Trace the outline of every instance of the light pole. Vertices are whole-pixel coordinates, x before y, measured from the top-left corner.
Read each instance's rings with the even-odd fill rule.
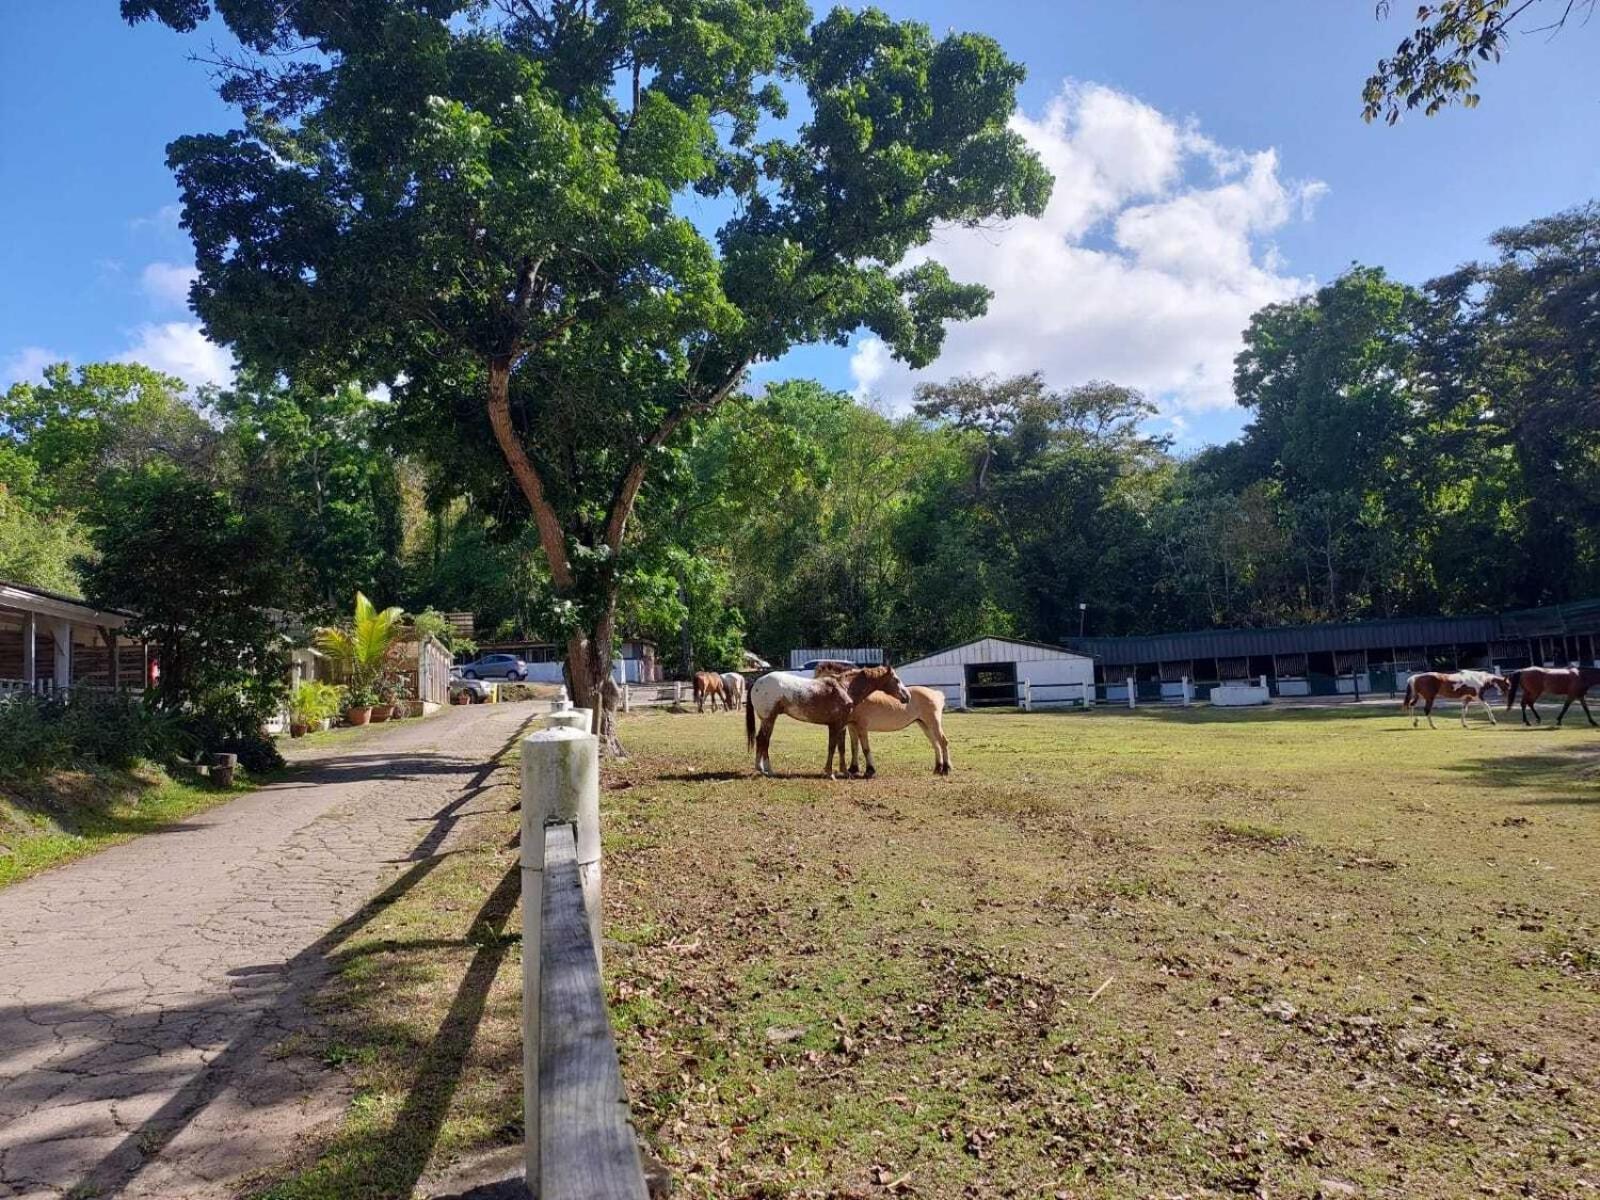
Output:
[[[1086,602],[1080,601],[1078,605],[1080,616],[1080,620],[1079,635],[1080,639],[1084,636],[1084,632],[1087,606]]]

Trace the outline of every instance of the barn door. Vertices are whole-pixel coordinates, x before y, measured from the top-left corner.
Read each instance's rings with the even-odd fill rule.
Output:
[[[1005,707],[1016,706],[1019,702],[1015,662],[969,664],[965,665],[965,678],[968,707]]]

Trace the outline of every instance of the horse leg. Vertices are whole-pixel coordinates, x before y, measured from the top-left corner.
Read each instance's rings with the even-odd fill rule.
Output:
[[[1460,720],[1462,728],[1466,729],[1468,725],[1467,718],[1468,713],[1472,699],[1471,694],[1466,694],[1461,697]]]
[[[1573,694],[1569,693],[1566,698],[1558,714],[1556,721],[1557,728],[1561,727],[1565,716],[1573,703],[1574,698]]]
[[[859,753],[861,737],[856,728],[853,724],[849,726],[850,764],[846,774],[854,778],[860,773],[859,758]]]
[[[1600,727],[1596,722],[1587,704],[1586,695],[1581,693],[1578,697],[1579,702],[1592,727]]]
[[[756,738],[756,768],[759,774],[771,777],[772,773],[770,758],[770,744],[773,730],[778,714],[775,712],[763,719]]]
[[[832,779],[837,777],[833,770],[833,762],[836,747],[841,773],[844,769],[844,745],[845,737],[843,724],[828,726],[827,757],[823,774],[825,778]]]
[[[1431,711],[1433,706],[1434,698],[1429,696],[1424,703],[1424,714],[1431,729],[1437,729],[1431,716]]]
[[[1483,705],[1489,717],[1492,726],[1497,726],[1498,722],[1494,712],[1493,705],[1480,697],[1480,701]]]
[[[871,778],[875,776],[875,767],[872,754],[869,735],[866,729],[862,729],[860,735],[861,744],[865,759],[865,767],[864,778]]]
[[[942,734],[936,734],[932,724],[918,721],[919,726],[929,742],[934,752],[934,773],[938,775],[943,774],[943,750],[941,744]]]

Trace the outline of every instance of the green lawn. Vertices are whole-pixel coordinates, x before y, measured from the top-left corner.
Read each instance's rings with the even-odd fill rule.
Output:
[[[44,780],[0,782],[0,887],[163,827],[250,790],[243,781],[231,789],[216,789],[206,783],[175,780],[154,767],[130,771],[58,772]]]
[[[819,780],[824,732],[782,721],[773,746],[779,780],[753,778],[738,715],[633,715],[622,729],[633,759],[612,773],[606,798],[608,977],[636,1118],[689,1197],[1336,1195],[1574,1195],[1600,1185],[1600,848],[1600,735],[1580,722],[1562,731],[1454,724],[1416,730],[1388,706],[1311,711],[1160,711],[951,716],[953,776],[937,780],[918,731],[878,737],[878,780]]]

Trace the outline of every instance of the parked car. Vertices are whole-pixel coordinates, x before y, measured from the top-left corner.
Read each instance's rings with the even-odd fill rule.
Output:
[[[449,680],[449,692],[452,702],[458,702],[457,697],[465,694],[469,703],[483,703],[489,700],[491,692],[491,685],[479,679],[454,676]]]
[[[834,659],[817,659],[805,661],[799,668],[788,673],[807,678],[814,678],[818,667],[826,663],[837,667],[852,668],[863,664]]]
[[[528,672],[527,663],[516,655],[496,653],[483,656],[471,663],[462,664],[459,668],[462,678],[470,680],[477,679],[502,679],[519,682],[526,680]]]

